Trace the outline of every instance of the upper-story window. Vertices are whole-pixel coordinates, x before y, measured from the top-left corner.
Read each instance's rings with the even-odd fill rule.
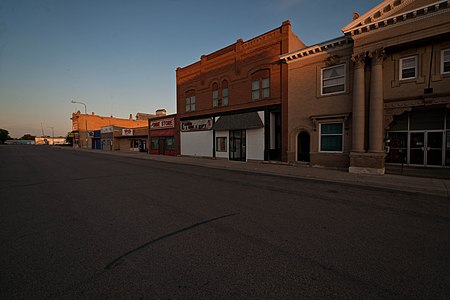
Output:
[[[219,97],[218,84],[216,83],[213,84],[212,93],[213,103],[213,107],[218,107],[219,103]]]
[[[321,72],[321,82],[322,86],[321,91],[322,95],[332,94],[336,93],[345,92],[346,88],[346,73],[345,64],[340,64],[342,65],[338,65],[322,69]]]
[[[261,70],[252,74],[252,100],[257,100],[261,99],[270,98],[270,74],[269,70]]]
[[[410,56],[412,57],[401,58],[399,62],[400,67],[399,68],[400,73],[399,75],[399,79],[402,80],[409,79],[413,79],[417,77],[417,56]]]
[[[186,92],[186,112],[195,111],[196,107],[196,102],[195,91],[191,90],[191,91]]]
[[[228,83],[225,79],[223,82],[222,80],[222,106],[227,106],[228,104]]]
[[[441,73],[444,74],[449,74],[450,72],[450,49],[446,49],[441,51]]]

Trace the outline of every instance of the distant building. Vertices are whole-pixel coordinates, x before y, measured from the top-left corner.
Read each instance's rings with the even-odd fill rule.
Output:
[[[35,141],[33,140],[6,140],[4,144],[11,145],[35,145]]]
[[[86,137],[87,135],[88,148],[92,148],[92,140],[94,137],[94,131],[99,130],[103,127],[108,126],[115,126],[123,128],[128,128],[147,127],[148,119],[142,117],[143,114],[138,113],[142,119],[138,120],[133,120],[131,113],[129,119],[125,119],[112,117],[98,116],[93,113],[89,115],[82,114],[78,111],[72,114],[72,132],[74,139],[73,146],[76,147],[86,148]],[[154,115],[145,114],[150,117],[153,117]],[[87,130],[86,127],[86,119],[87,121]]]
[[[66,144],[66,138],[64,137],[54,137],[56,138],[50,137],[35,137],[35,144],[38,145],[61,145]]]

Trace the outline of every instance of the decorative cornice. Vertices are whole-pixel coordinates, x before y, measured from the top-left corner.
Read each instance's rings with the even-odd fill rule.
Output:
[[[297,50],[280,56],[280,59],[286,63],[306,57],[309,57],[325,52],[338,48],[351,47],[353,44],[353,40],[345,35],[344,37],[340,37],[329,41],[324,42],[320,44]]]
[[[450,0],[444,0],[442,1],[438,1],[415,9],[390,16],[383,18],[376,18],[373,22],[367,23],[362,24],[364,17],[367,17],[366,14],[359,18],[341,30],[347,35],[353,36],[369,32],[390,26],[421,17],[430,16],[434,14],[439,13],[450,8]],[[359,20],[360,23],[356,22]],[[375,10],[374,8],[371,12]]]

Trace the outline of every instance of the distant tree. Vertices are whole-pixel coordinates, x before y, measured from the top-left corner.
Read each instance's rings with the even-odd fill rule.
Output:
[[[35,136],[33,136],[30,134],[26,134],[19,139],[24,140],[35,140]]]
[[[4,144],[3,143],[7,140],[10,139],[9,132],[9,131],[5,129],[1,129],[0,127],[0,143]]]

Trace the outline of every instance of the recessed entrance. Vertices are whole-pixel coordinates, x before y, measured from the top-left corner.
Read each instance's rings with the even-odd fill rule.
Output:
[[[309,162],[310,160],[310,135],[306,131],[302,131],[298,134],[297,139],[297,161],[305,162]]]
[[[229,154],[229,159],[232,160],[245,161],[246,159],[246,130],[230,130],[229,133],[229,144],[230,142],[229,149],[230,149]]]
[[[426,131],[422,132],[410,132],[410,143],[409,164],[413,165],[430,166],[443,166],[443,131]]]

